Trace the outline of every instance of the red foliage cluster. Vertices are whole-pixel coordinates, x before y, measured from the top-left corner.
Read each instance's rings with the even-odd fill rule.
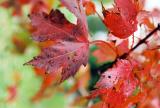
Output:
[[[139,83],[137,78],[134,75],[133,71],[134,65],[131,61],[125,60],[118,60],[116,64],[112,67],[114,68],[109,69],[105,72],[102,74],[100,79],[97,83],[96,86],[97,90],[93,91],[91,95],[92,98],[96,96],[101,96],[102,100],[104,101],[106,105],[110,106],[111,108],[113,107],[117,108],[117,107],[121,108],[125,108],[129,101],[131,97],[135,97],[133,95],[134,90],[135,90]],[[117,101],[118,100],[120,101]]]
[[[132,52],[142,44],[146,43],[146,40],[155,32],[160,29],[160,25],[152,32],[143,39],[134,47],[129,49],[128,46],[128,37],[133,34],[137,29],[137,25],[144,25],[148,27],[148,31],[155,28],[151,22],[148,17],[141,17],[149,14],[141,10],[142,6],[139,1],[133,0],[115,0],[115,4],[114,8],[110,9],[105,9],[102,5],[103,11],[102,11],[104,18],[101,18],[104,23],[112,35],[123,40],[120,44],[116,45],[113,41],[108,42],[102,41],[95,41],[90,43],[97,45],[98,50],[94,51],[93,55],[97,57],[98,62],[112,61],[114,65],[104,72],[101,76],[99,80],[96,85],[96,90],[92,91],[91,95],[87,97],[90,99],[99,96],[102,101],[92,106],[92,108],[131,108],[134,106],[140,108],[153,108],[152,106],[159,104],[152,101],[158,100],[159,102],[160,95],[157,93],[160,88],[160,82],[159,65],[160,53],[157,49],[151,50],[149,49],[139,54]],[[31,22],[34,29],[32,36],[33,40],[37,41],[42,44],[42,51],[39,56],[35,57],[30,61],[25,63],[36,67],[36,71],[38,75],[42,76],[44,80],[40,90],[34,99],[40,97],[47,87],[51,86],[55,82],[62,82],[72,76],[74,76],[80,67],[82,65],[86,66],[88,61],[89,51],[89,44],[87,23],[86,18],[86,14],[88,15],[96,13],[95,5],[92,1],[88,0],[61,0],[61,3],[71,12],[77,17],[77,24],[73,24],[68,21],[62,13],[58,10],[51,10],[49,14],[48,13],[39,11],[43,6],[36,4],[38,6],[34,8],[30,15]],[[143,61],[138,58],[143,56],[144,57]],[[21,1],[23,3],[29,3],[25,1]],[[85,9],[84,11],[83,6]]]

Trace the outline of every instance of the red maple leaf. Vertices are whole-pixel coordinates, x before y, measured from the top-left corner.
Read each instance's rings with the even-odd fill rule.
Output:
[[[86,65],[88,61],[89,42],[88,41],[88,32],[85,13],[83,9],[82,2],[83,1],[75,0],[61,0],[64,6],[66,6],[77,18],[77,25],[75,25],[66,20],[66,19],[62,13],[58,10],[53,10],[48,14],[44,13],[34,13],[30,15],[33,27],[36,29],[33,33],[33,39],[39,42],[43,42],[52,41],[56,42],[56,43],[42,49],[42,53],[27,63],[26,63],[45,70],[48,74],[49,73],[51,72],[56,74],[60,69],[61,71],[61,81],[63,81],[71,76],[75,75],[75,74],[81,65]]]
[[[132,63],[127,60],[118,60],[114,67],[108,70],[102,74],[100,80],[97,82],[96,87],[97,89],[94,91],[92,93],[90,97],[93,98],[97,96],[101,96],[102,100],[106,103],[110,105],[111,107],[115,108],[119,107],[120,108],[124,108],[124,105],[129,104],[128,101],[132,96],[133,92],[136,88],[138,84],[138,80],[134,77],[134,75],[132,71],[134,66],[133,65]],[[119,100],[118,102],[116,101]]]
[[[115,4],[116,4],[114,8],[115,9],[105,10],[103,7],[103,11],[104,19],[103,21],[104,23],[112,34],[117,37],[122,38],[126,38],[133,34],[137,29],[137,21],[136,19],[138,11],[136,7],[136,3],[133,2],[133,0],[115,0]]]
[[[129,78],[132,73],[133,66],[132,65],[128,60],[119,60],[113,68],[109,69],[101,75],[101,77],[99,81],[97,82],[96,87],[99,88],[111,88],[115,86],[118,82],[118,81],[122,79],[123,80],[125,80]]]

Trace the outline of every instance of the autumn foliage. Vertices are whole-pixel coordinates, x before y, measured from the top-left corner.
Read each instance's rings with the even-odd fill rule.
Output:
[[[144,0],[115,0],[112,8],[106,8],[102,1],[98,1],[102,6],[101,13],[97,12],[96,7],[97,7],[92,0],[60,0],[60,3],[57,9],[52,9],[52,6],[44,0],[16,0],[12,2],[9,0],[0,5],[6,8],[9,7],[14,7],[13,15],[21,16],[22,5],[31,4],[31,7],[29,16],[31,24],[28,29],[32,34],[32,39],[38,43],[41,49],[40,54],[25,64],[26,65],[32,65],[34,68],[35,74],[43,79],[42,85],[36,95],[32,99],[32,101],[36,101],[44,97],[48,97],[53,93],[45,94],[48,88],[58,86],[68,79],[72,77],[75,79],[76,83],[68,92],[68,94],[80,90],[84,90],[81,94],[83,95],[76,99],[83,103],[84,106],[90,108],[160,108],[160,67],[159,36],[158,32],[160,29],[160,24],[154,23],[153,17],[158,22],[160,21],[159,16],[159,10],[147,11],[143,9],[143,4]],[[101,40],[91,41],[92,35],[88,28],[87,17],[88,15],[98,16],[99,18],[105,26],[108,33],[106,33],[107,40],[103,41]],[[87,88],[89,84],[88,83],[90,79],[88,72],[90,72],[89,68],[94,71],[99,78],[95,85],[91,85],[91,89]],[[76,24],[69,21],[60,9],[58,9],[64,7],[77,18]],[[20,53],[23,53],[26,46],[24,43],[20,48],[21,40],[18,38],[13,38],[13,42],[16,46]],[[10,94],[8,101],[14,99],[16,94],[17,94],[15,85],[8,87],[8,91]],[[93,68],[89,61],[91,55],[96,58],[95,62],[98,66]],[[142,37],[140,33],[138,37],[136,37],[134,32],[145,29],[145,32]],[[92,46],[96,47],[94,51],[90,51]],[[81,74],[77,77],[75,77],[76,73]],[[79,104],[76,101],[73,105]],[[95,98],[99,101],[94,102]],[[146,46],[141,48],[142,45]]]
[[[115,4],[116,4],[113,9],[111,9],[107,10],[103,9],[104,20],[103,21],[104,23],[108,28],[113,35],[120,38],[126,38],[134,33],[137,29],[137,22],[136,17],[137,19],[138,10],[136,8],[136,3],[135,3],[131,0],[115,0]]]

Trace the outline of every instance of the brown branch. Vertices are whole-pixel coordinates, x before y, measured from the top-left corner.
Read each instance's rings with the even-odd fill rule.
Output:
[[[124,53],[124,54],[116,58],[116,59],[112,64],[111,62],[109,66],[108,62],[107,64],[104,64],[96,69],[97,71],[104,72],[107,68],[111,68],[117,61],[119,59],[126,59],[130,54],[131,53],[137,48],[141,45],[146,42],[146,40],[150,38],[153,34],[159,30],[160,30],[160,22],[157,27],[144,38],[141,40],[132,48],[130,50],[128,53]]]
[[[151,32],[143,39],[134,47],[129,51],[129,53],[133,51],[142,44],[146,42],[146,40],[152,36],[153,34],[159,30],[160,30],[160,22],[157,27]]]

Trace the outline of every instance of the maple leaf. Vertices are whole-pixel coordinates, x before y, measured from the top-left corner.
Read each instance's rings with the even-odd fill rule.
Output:
[[[97,63],[103,63],[109,61],[114,61],[116,58],[118,54],[119,56],[124,54],[125,53],[129,52],[128,44],[128,40],[124,40],[119,44],[116,46],[117,45],[113,42],[109,42],[99,41],[100,40],[92,42],[97,46],[97,48],[95,51],[94,50],[92,55],[95,57],[96,57],[97,61]]]
[[[104,23],[112,34],[117,37],[122,38],[126,38],[133,34],[137,29],[137,21],[136,19],[138,11],[137,13],[137,11],[136,4],[131,0],[115,0],[115,4],[116,4],[114,8],[115,9],[105,10],[103,6],[103,11],[104,19],[103,21]]]
[[[133,67],[131,63],[127,60],[119,60],[113,68],[109,69],[101,75],[101,77],[99,81],[97,82],[96,87],[99,88],[111,88],[115,86],[122,77],[123,80],[129,77],[132,71]]]
[[[102,74],[100,80],[97,82],[96,87],[97,89],[91,93],[91,98],[93,98],[97,96],[101,96],[102,100],[107,103],[111,105],[109,106],[115,106],[112,108],[118,108],[116,107],[125,108],[122,106],[127,104],[124,104],[128,98],[132,96],[133,92],[136,88],[138,84],[138,80],[134,77],[134,75],[132,71],[134,67],[130,61],[126,60],[118,60],[114,67],[108,70]],[[117,102],[117,99],[121,101]],[[110,98],[111,97],[113,98]]]
[[[56,42],[56,44],[52,44],[49,46],[42,49],[42,53],[27,63],[26,64],[32,65],[39,68],[43,69],[47,72],[49,73],[51,72],[56,74],[61,68],[61,82],[65,80],[71,76],[75,75],[75,74],[81,65],[86,65],[88,61],[89,42],[88,41],[88,32],[85,13],[83,9],[82,2],[83,1],[75,0],[61,0],[61,1],[65,7],[66,6],[77,18],[77,25],[75,25],[66,20],[66,19],[62,13],[58,10],[53,10],[48,14],[44,13],[34,13],[30,15],[31,20],[32,22],[32,26],[36,29],[33,33],[33,39],[39,42],[43,42],[52,41]]]
[[[93,56],[96,57],[97,61],[97,63],[102,63],[110,61],[114,61],[116,58],[117,54],[116,53],[116,49],[114,45],[114,43],[101,41],[94,41],[94,43],[97,47],[97,49],[93,52]]]

